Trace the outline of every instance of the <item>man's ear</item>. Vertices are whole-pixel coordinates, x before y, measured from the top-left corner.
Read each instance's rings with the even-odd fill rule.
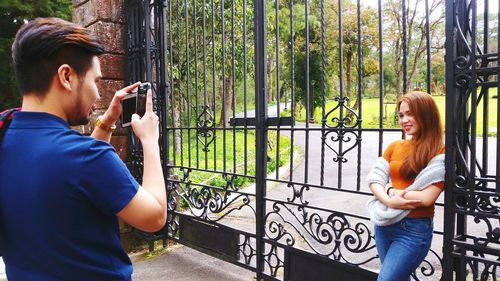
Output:
[[[62,88],[67,89],[65,90],[71,91],[72,87],[72,84],[71,84],[75,72],[73,68],[67,64],[63,64],[58,68],[57,73],[57,79]]]

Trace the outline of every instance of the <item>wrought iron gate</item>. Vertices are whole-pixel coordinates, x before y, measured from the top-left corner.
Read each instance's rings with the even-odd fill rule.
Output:
[[[500,65],[498,27],[498,5],[492,12],[497,14],[496,22],[489,19],[493,14],[487,12],[489,1],[449,1],[447,13],[447,47],[446,70],[447,90],[446,142],[453,145],[447,145],[446,161],[447,171],[447,189],[445,201],[445,219],[447,223],[444,240],[444,265],[445,271],[444,280],[493,280],[498,280],[500,276],[500,143],[498,136],[490,137],[491,132],[497,133],[500,125],[499,118],[498,95],[500,87]],[[495,114],[495,110],[497,115],[496,128],[489,123],[488,114]],[[496,31],[496,43],[491,37]],[[483,11],[483,19],[477,16]]]
[[[380,0],[372,6],[356,1],[173,0],[169,1],[126,0],[128,67],[129,82],[140,80],[154,82],[155,108],[161,119],[162,158],[165,171],[169,174],[167,185],[169,210],[166,230],[154,234],[140,233],[148,240],[171,239],[255,272],[258,280],[375,280],[379,264],[372,232],[372,225],[367,218],[364,204],[371,194],[363,181],[373,162],[391,140],[402,137],[398,130],[384,127],[394,105],[387,101],[384,72],[378,71],[378,114],[375,128],[366,128],[362,115],[366,64],[375,63],[381,71],[385,68],[383,4]],[[444,222],[436,218],[435,243],[426,259],[414,274],[415,280],[466,280],[468,275],[477,280],[497,280],[499,273],[499,151],[500,145],[497,138],[489,138],[488,110],[498,98],[489,89],[499,89],[498,45],[494,50],[484,38],[498,37],[498,17],[494,27],[487,15],[478,20],[476,1],[422,1],[422,12],[426,73],[422,87],[431,93],[431,57],[430,10],[437,3],[446,6],[446,106],[447,186],[445,198],[437,203],[437,213],[444,213]],[[412,53],[408,28],[410,6],[420,2],[404,0],[400,4],[401,92],[414,88],[409,79]],[[365,26],[377,25],[378,34],[369,47],[377,50],[378,58],[373,62],[364,61]],[[131,135],[129,165],[139,180],[142,163],[140,146]],[[294,102],[300,98],[305,105],[305,120],[297,123],[287,112],[301,111]],[[372,8],[373,21],[363,22],[361,14]],[[478,108],[483,112],[482,134],[478,136]],[[337,65],[332,67],[329,56],[333,47],[337,52]],[[336,79],[327,76],[326,68],[336,67]],[[319,104],[321,118],[314,121],[312,111]],[[335,10],[336,18],[325,18],[328,9]],[[353,76],[345,62],[358,66]],[[482,22],[483,37],[477,34],[478,21]],[[345,22],[345,17],[357,19],[350,25]],[[275,96],[276,104],[269,104],[270,96]],[[334,106],[327,106],[329,96]],[[492,4],[485,0],[482,7]]]

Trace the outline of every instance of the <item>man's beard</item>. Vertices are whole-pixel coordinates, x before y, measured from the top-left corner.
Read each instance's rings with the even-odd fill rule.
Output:
[[[74,111],[69,114],[68,121],[69,125],[72,126],[86,125],[90,120],[90,112],[88,111],[84,112],[84,108],[82,107],[83,95],[81,89],[79,85],[77,92],[77,99],[76,99],[74,107],[73,106]]]

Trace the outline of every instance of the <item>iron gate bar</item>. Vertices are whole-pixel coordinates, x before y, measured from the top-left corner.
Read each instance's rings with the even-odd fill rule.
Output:
[[[384,70],[383,49],[383,45],[382,40],[383,42],[382,21],[382,0],[378,0],[378,24],[379,44],[378,48],[379,48],[379,102],[379,117],[384,116],[383,108],[384,90]],[[381,156],[383,151],[383,134],[380,130],[378,141],[378,155]],[[379,128],[383,128],[384,126],[382,118],[379,118]]]
[[[403,94],[405,94],[408,92],[407,63],[407,14],[406,1],[408,0],[401,0],[402,8],[402,20],[401,18],[402,24],[402,51],[403,55],[402,57],[403,77]]]
[[[280,93],[280,62],[279,58],[280,54],[280,47],[279,40],[280,36],[279,21],[279,1],[275,1],[275,19],[276,37],[275,35],[276,41],[276,95],[277,105],[277,117],[279,121],[281,113],[280,102],[281,98]],[[277,165],[276,166],[276,171],[275,175],[277,180],[279,178],[280,164],[279,166],[280,160],[280,156],[279,149],[276,149],[275,157]],[[276,147],[279,148],[280,146],[280,125],[278,121],[278,128],[276,136]],[[268,124],[269,127],[269,121]]]
[[[247,23],[247,15],[246,13],[247,9],[246,2],[248,0],[243,0],[243,104],[244,118],[247,118],[247,79]],[[248,170],[247,164],[248,160],[248,152],[247,148],[248,138],[247,134],[244,134],[244,174],[247,174]],[[245,133],[248,129],[247,125],[244,125]]]
[[[187,101],[188,105],[187,108],[188,127],[191,127],[191,117],[192,119],[191,110],[191,104],[190,85],[190,60],[189,47],[186,43],[185,53],[186,51],[186,57],[185,59],[187,71],[186,74],[186,85]],[[189,22],[188,9],[187,0],[184,0],[184,9],[185,25],[186,31],[185,38],[187,43],[189,39]],[[192,157],[191,156],[191,129],[187,128],[188,134],[188,145],[189,149],[187,149],[188,157],[188,164],[191,168],[191,161]],[[180,94],[181,96],[181,91]],[[181,135],[182,137],[182,132]]]
[[[289,45],[290,47],[290,59],[292,62],[296,60],[294,60],[294,53],[295,39],[293,35],[295,33],[294,29],[293,10],[293,0],[290,0],[289,4],[290,16],[290,26],[291,34],[289,39],[290,41]],[[295,112],[295,84],[294,86],[295,74],[294,64],[295,63],[291,63],[290,70],[290,74],[291,88],[290,86],[291,94],[291,112]],[[295,154],[294,153],[294,133],[293,128],[295,127],[292,122],[291,141],[291,155]],[[289,178],[291,182],[293,179],[293,169],[290,169],[290,173]],[[294,167],[293,157],[290,157],[290,167]]]
[[[358,47],[357,45],[358,63],[359,69],[357,78],[358,86],[358,91],[357,102],[359,106],[358,109],[358,114],[356,122],[358,125],[358,133],[356,141],[360,143],[362,140],[362,125],[361,127],[362,121],[362,96],[363,68],[362,49],[361,44],[362,40],[361,27],[361,9],[360,0],[357,0],[357,35]],[[360,176],[361,174],[361,145],[358,145],[357,150],[358,148],[357,161],[357,169],[356,190],[360,192],[361,182]]]
[[[212,99],[213,97],[212,106],[212,110],[214,113],[217,112],[216,101],[216,88],[215,57],[216,59],[215,52],[215,44],[213,43],[215,40],[215,15],[214,0],[211,0],[211,4],[212,26],[212,30],[211,28],[212,34],[212,88]],[[216,171],[217,167],[216,156],[217,148],[216,141],[214,141],[213,153],[214,161],[214,168]],[[214,130],[213,133],[214,134],[213,138],[215,139],[216,137],[216,130]],[[215,121],[216,119],[214,115],[214,119],[213,126],[215,129]]]
[[[338,99],[336,99],[339,103],[339,120],[342,120],[344,113],[344,109],[343,105],[344,101],[344,95],[343,64],[344,60],[343,49],[343,40],[342,11],[342,0],[338,0],[338,24],[339,44],[339,48],[338,53],[339,51],[339,95],[340,95]],[[342,161],[338,161],[338,180],[337,185],[339,189],[342,187],[342,177],[341,179],[342,171]],[[339,153],[342,153],[342,147],[343,143],[340,139],[338,147]],[[343,124],[338,124],[337,128],[344,128]]]
[[[196,25],[197,15],[196,11],[197,11],[196,1],[195,0],[193,4],[194,8],[193,24],[194,34],[194,46],[195,50],[194,57],[195,55],[194,61],[195,67],[194,65],[195,73],[195,108],[195,116],[198,117],[199,115],[198,108],[199,110],[199,103],[198,105],[199,99],[198,95],[199,87],[199,79],[198,56],[198,37]],[[199,168],[199,143],[200,142],[196,141],[196,167]],[[191,121],[187,126],[191,127]],[[192,114],[188,114],[190,119]],[[197,130],[195,130],[195,135],[197,135]],[[191,148],[191,145],[188,146]],[[196,119],[195,122],[196,124]]]
[[[427,93],[432,93],[431,88],[431,63],[430,40],[430,36],[429,15],[429,5],[428,0],[425,0],[425,21],[426,41],[426,64],[427,62],[426,69],[426,84]]]
[[[264,265],[264,243],[263,239],[265,235],[264,229],[265,221],[263,220],[266,213],[266,206],[263,199],[266,195],[267,148],[267,136],[265,123],[267,118],[266,77],[266,65],[265,58],[267,58],[266,41],[266,4],[264,0],[254,0],[254,25],[255,79],[255,89],[256,125],[255,129],[256,137],[256,169],[256,181],[255,185],[256,201],[256,228],[256,274],[257,280],[263,279]]]
[[[326,135],[324,131],[327,121],[325,117],[326,115],[326,81],[325,77],[326,73],[326,61],[325,38],[325,27],[324,4],[324,0],[320,1],[321,25],[321,44],[322,66],[322,73],[321,77],[322,89],[322,102],[321,106],[322,114],[321,126],[323,130],[322,129],[321,141],[321,145],[320,180],[320,184],[323,185],[324,183],[325,151]]]

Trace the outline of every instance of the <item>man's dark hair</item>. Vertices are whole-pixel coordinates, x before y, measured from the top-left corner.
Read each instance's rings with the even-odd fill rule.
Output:
[[[103,53],[104,49],[97,39],[89,30],[70,22],[57,18],[39,18],[30,21],[21,27],[17,33],[15,40],[12,46],[12,55],[16,78],[21,95],[32,92],[42,95],[48,90],[53,77],[61,65],[67,64],[75,70],[80,78],[91,68],[93,57]]]

